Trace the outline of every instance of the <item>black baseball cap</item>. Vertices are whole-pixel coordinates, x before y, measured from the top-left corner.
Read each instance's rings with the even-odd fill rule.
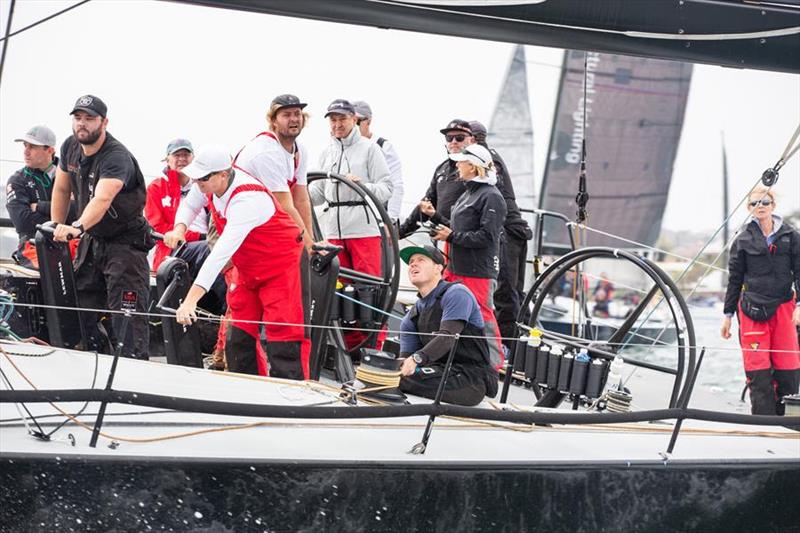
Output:
[[[485,140],[488,133],[486,128],[481,122],[477,121],[472,121],[469,123],[473,135],[477,140],[481,141]]]
[[[332,114],[355,115],[355,109],[351,102],[347,100],[343,99],[336,99],[330,103],[324,116],[326,118]]]
[[[473,135],[472,129],[470,128],[470,124],[468,121],[460,119],[452,119],[446,127],[440,130],[440,133],[445,134],[451,131],[461,131],[466,133],[471,136]]]
[[[74,114],[78,111],[83,111],[93,116],[100,116],[105,118],[107,115],[107,106],[100,98],[89,94],[78,98],[70,115]]]
[[[402,249],[399,253],[400,258],[407,264],[408,264],[412,256],[416,254],[421,254],[426,256],[436,263],[445,266],[446,264],[443,254],[436,248],[430,245],[425,245],[423,246],[409,246]]]
[[[278,109],[289,107],[297,107],[301,109],[305,108],[307,105],[307,103],[302,103],[296,95],[290,94],[282,94],[274,98],[271,103],[271,107],[277,106],[277,110]]]

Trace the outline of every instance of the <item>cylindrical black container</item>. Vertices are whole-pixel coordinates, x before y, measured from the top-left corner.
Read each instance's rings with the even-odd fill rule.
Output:
[[[357,285],[356,287],[357,297],[360,302],[365,305],[358,305],[358,319],[363,322],[368,322],[372,321],[373,315],[373,310],[369,307],[375,307],[374,301],[375,299],[375,287],[370,285]]]
[[[574,359],[574,355],[568,353],[562,356],[559,374],[558,385],[558,390],[562,392],[569,392],[569,386]]]
[[[356,312],[355,303],[352,299],[357,295],[354,287],[350,285],[346,285],[342,291],[344,297],[340,298],[342,302],[340,315],[343,322],[355,322],[356,318]]]
[[[586,386],[585,395],[588,398],[596,398],[600,396],[602,389],[603,376],[608,363],[600,359],[594,359],[589,367],[587,382]]]
[[[529,342],[526,346],[525,351],[525,359],[524,368],[525,376],[529,379],[531,383],[535,383],[536,367],[540,345]]]
[[[547,374],[547,387],[553,389],[557,388],[560,368],[562,357],[562,349],[554,345],[550,352]]]
[[[576,358],[573,364],[573,368],[570,383],[569,392],[572,394],[580,395],[584,392],[586,385],[588,370],[590,363],[584,360]]]
[[[522,336],[517,340],[514,352],[513,367],[513,372],[523,373],[525,369],[525,354],[527,346],[528,337]]]
[[[547,374],[550,351],[550,347],[543,345],[539,349],[536,361],[536,373],[534,381],[539,384],[545,386],[547,385]]]

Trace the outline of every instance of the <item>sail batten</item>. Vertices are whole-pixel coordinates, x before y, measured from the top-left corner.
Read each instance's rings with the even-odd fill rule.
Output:
[[[668,196],[674,162],[681,133],[693,66],[684,63],[587,52],[566,51],[547,163],[542,183],[540,208],[561,213],[573,219],[577,210],[575,196],[577,192],[582,143],[586,132],[589,225],[610,234],[648,245],[654,245],[659,235]],[[569,242],[566,230],[557,221],[546,221],[545,240],[549,245],[564,246]],[[584,244],[621,247],[627,246],[617,239],[594,233]],[[584,133],[584,58],[586,62],[586,124]]]

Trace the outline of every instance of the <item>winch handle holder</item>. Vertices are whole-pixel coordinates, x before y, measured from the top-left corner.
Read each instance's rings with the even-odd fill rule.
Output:
[[[315,252],[312,256],[310,262],[312,268],[315,272],[320,273],[326,270],[326,269],[333,260],[343,249],[343,247],[331,245],[312,244],[312,251]],[[319,252],[327,252],[323,254]]]

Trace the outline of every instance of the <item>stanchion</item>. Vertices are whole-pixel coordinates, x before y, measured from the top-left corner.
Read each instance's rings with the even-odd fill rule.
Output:
[[[123,318],[118,336],[117,348],[114,355],[105,390],[110,391],[112,387],[118,361],[124,346],[124,341],[131,318],[131,314],[127,311]],[[104,400],[100,406],[93,430],[90,442],[90,447],[95,448],[97,442],[108,402]]]

